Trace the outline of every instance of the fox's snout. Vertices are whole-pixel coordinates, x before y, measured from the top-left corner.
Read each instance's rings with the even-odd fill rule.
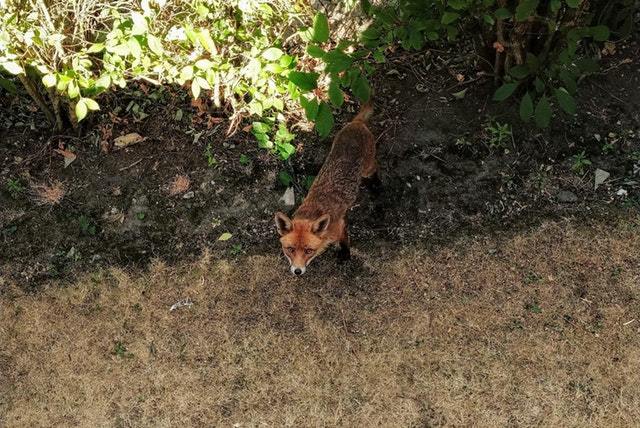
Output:
[[[299,267],[292,265],[291,265],[290,269],[293,274],[297,276],[299,276],[303,275],[306,271],[306,267]]]

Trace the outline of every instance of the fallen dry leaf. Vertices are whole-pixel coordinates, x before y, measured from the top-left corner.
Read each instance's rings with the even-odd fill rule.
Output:
[[[63,149],[55,149],[55,153],[56,152],[64,157],[64,166],[65,168],[75,161],[77,157],[76,154],[70,151]]]
[[[66,193],[64,185],[59,181],[49,184],[37,184],[33,186],[33,193],[35,197],[37,204],[42,205],[58,205],[61,201]]]
[[[496,51],[501,53],[504,52],[505,48],[504,47],[500,42],[496,41],[495,43],[494,41],[493,47]]]
[[[125,135],[118,137],[114,140],[115,147],[121,149],[141,142],[147,139],[136,133],[130,133]]]
[[[169,196],[175,196],[181,194],[185,192],[189,189],[190,185],[190,180],[188,176],[184,175],[177,175],[169,186]]]

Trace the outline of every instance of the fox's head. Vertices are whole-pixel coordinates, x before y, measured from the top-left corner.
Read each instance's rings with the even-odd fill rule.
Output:
[[[326,214],[314,220],[304,219],[295,219],[291,220],[288,216],[278,211],[275,215],[275,223],[279,234],[283,252],[289,261],[291,272],[296,275],[301,275],[305,273],[307,267],[312,260],[326,249],[328,243],[325,237],[330,221],[330,216]]]

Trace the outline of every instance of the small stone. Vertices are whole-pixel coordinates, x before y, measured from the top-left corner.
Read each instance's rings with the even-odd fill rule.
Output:
[[[195,194],[194,191],[189,191],[183,195],[183,199],[190,199],[194,198]]]
[[[628,196],[628,191],[626,189],[622,188],[620,188],[616,193],[616,195],[623,198]]]
[[[286,206],[290,207],[295,205],[295,193],[293,187],[289,187],[280,199],[284,204]]]
[[[610,173],[604,170],[600,169],[596,169],[595,173],[594,184],[594,189],[596,189],[608,179],[610,175]]]
[[[562,203],[574,203],[578,201],[578,198],[576,194],[570,191],[565,190],[561,190],[557,195],[557,200]]]

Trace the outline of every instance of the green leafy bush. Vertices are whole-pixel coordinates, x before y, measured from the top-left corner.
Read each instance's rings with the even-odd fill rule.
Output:
[[[525,121],[533,120],[540,127],[549,126],[555,106],[572,116],[576,111],[575,95],[580,78],[598,70],[597,61],[587,55],[583,47],[591,41],[604,42],[610,38],[610,29],[606,24],[628,27],[632,24],[631,11],[636,2],[629,0],[621,0],[610,2],[591,2],[584,0],[401,0],[374,7],[364,0],[365,9],[374,17],[374,23],[362,33],[363,44],[379,54],[390,44],[397,41],[406,49],[422,49],[426,44],[445,39],[452,43],[461,43],[476,35],[481,54],[491,66],[491,71],[500,85],[494,95],[494,101],[503,101],[517,94],[520,98],[520,116]],[[612,3],[617,3],[619,8],[612,8]],[[622,9],[624,13],[613,12]]]

